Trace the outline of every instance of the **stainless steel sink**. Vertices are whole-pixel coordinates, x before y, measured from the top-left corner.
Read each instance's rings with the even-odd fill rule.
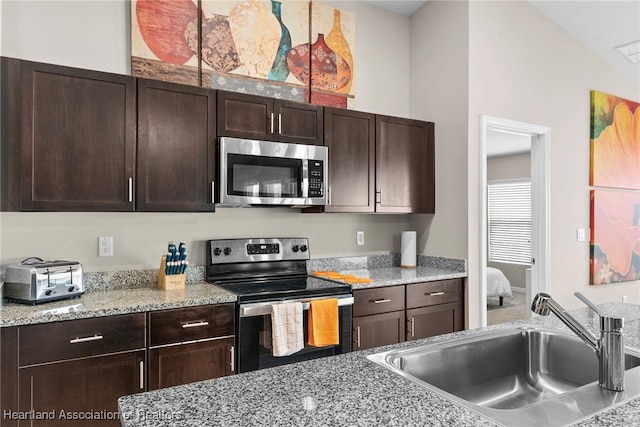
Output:
[[[625,354],[625,376],[627,387],[624,392],[613,392],[598,386],[598,359],[593,349],[574,335],[532,325],[528,325],[484,332],[442,342],[370,355],[369,359],[398,374],[507,426],[525,426],[530,425],[561,426],[571,423],[634,397],[640,395],[640,352],[627,348]]]

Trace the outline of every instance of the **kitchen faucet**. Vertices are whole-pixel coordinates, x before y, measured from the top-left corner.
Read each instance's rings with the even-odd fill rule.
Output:
[[[552,312],[586,343],[594,349],[599,359],[599,385],[607,390],[624,391],[624,383],[625,361],[623,327],[624,322],[623,318],[607,316],[603,315],[593,303],[577,291],[574,295],[582,301],[590,308],[598,314],[600,321],[600,340],[574,318],[561,306],[546,293],[538,293],[534,298],[531,309],[536,314],[547,316]]]

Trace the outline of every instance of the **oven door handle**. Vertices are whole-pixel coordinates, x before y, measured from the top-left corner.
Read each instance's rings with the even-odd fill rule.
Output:
[[[273,302],[268,302],[245,304],[240,305],[239,313],[240,317],[251,317],[269,315],[272,313],[272,307],[274,304],[281,303],[301,302],[303,306],[303,310],[308,310],[310,306],[310,300],[316,300],[334,298],[338,298],[338,306],[344,306],[353,305],[355,299],[351,296],[347,297],[339,296],[328,296],[319,298],[305,299],[288,300]]]

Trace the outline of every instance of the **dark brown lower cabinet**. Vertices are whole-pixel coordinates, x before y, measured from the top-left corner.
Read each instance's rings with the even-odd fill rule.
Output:
[[[404,323],[405,315],[404,311],[393,312],[353,318],[353,351],[360,350],[386,345],[398,343],[404,341]]]
[[[462,330],[464,325],[462,323],[463,318],[460,312],[462,308],[460,303],[454,303],[444,304],[414,309],[410,309],[406,311],[407,323],[407,341],[449,333]]]
[[[202,342],[172,345],[158,348],[149,349],[149,389],[153,390],[234,374],[234,337],[215,339]]]
[[[464,329],[464,289],[463,278],[442,280],[384,287],[354,290],[353,325],[353,351],[370,348],[460,331]]]
[[[31,419],[17,421],[19,426],[41,426],[45,427],[68,426],[121,426],[118,415],[117,400],[121,396],[145,391],[145,350],[65,361],[25,367],[18,370],[19,392],[19,414],[13,416],[19,418],[27,415]]]

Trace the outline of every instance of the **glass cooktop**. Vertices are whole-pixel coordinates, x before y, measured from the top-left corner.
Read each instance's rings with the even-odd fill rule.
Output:
[[[251,282],[219,283],[213,282],[213,284],[237,295],[239,302],[266,300],[278,300],[296,298],[303,298],[307,296],[322,296],[346,294],[351,294],[351,286],[328,281],[312,277],[306,278],[278,279]]]

